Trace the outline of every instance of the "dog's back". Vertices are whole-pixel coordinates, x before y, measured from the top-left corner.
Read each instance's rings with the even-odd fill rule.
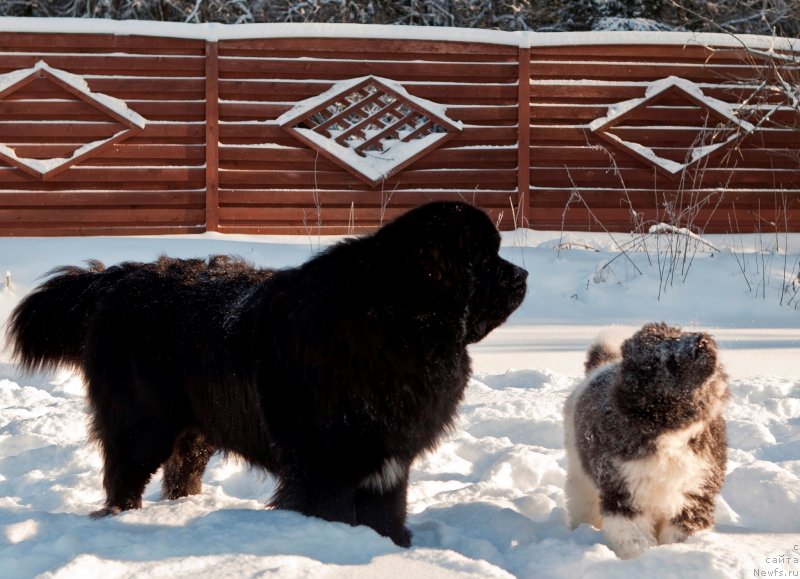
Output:
[[[112,335],[99,335],[95,338],[102,341],[119,338],[136,327],[169,317],[177,311],[183,311],[185,319],[202,318],[202,306],[211,301],[235,301],[236,294],[258,284],[270,275],[270,271],[254,269],[241,261],[213,255],[208,261],[162,258],[152,263],[127,262],[107,268],[99,261],[90,261],[86,267],[69,266],[58,268],[50,272],[51,277],[20,302],[10,316],[6,334],[14,358],[25,372],[52,370],[60,366],[75,366],[85,371],[89,335],[95,331],[96,310],[110,303],[120,307],[106,307],[102,326],[115,327]],[[164,287],[184,284],[184,290],[178,293],[186,299],[179,301],[165,299]],[[213,326],[215,320],[204,319],[205,327]],[[210,286],[215,286],[216,291],[207,291]]]

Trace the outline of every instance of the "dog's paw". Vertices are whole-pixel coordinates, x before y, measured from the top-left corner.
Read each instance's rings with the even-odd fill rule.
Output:
[[[609,546],[620,559],[630,559],[638,557],[648,548],[657,544],[656,543],[651,522],[642,516],[629,517],[620,515],[606,515],[604,519],[604,535]]]
[[[690,534],[682,528],[672,523],[666,523],[659,533],[658,538],[659,544],[667,544],[684,542]]]
[[[406,527],[402,527],[402,529],[398,531],[391,534],[390,537],[393,542],[399,546],[404,548],[408,548],[411,546],[412,538],[412,532]]]
[[[98,519],[119,514],[122,510],[118,507],[106,507],[92,512],[88,515],[94,519]]]

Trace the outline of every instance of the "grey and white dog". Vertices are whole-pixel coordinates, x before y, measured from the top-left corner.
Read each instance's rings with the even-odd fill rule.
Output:
[[[726,467],[726,433],[722,411],[728,395],[727,378],[719,362],[715,341],[706,333],[688,333],[662,323],[646,325],[620,346],[605,339],[598,339],[589,349],[585,365],[586,378],[567,399],[564,410],[568,466],[566,496],[572,529],[584,522],[603,529],[608,546],[622,559],[639,556],[648,546],[682,541],[694,533],[712,527],[716,496],[723,485]]]

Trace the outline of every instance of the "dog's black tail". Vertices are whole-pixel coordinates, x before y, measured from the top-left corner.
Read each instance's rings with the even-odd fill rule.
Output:
[[[63,365],[80,365],[86,334],[87,323],[97,298],[98,280],[105,268],[100,261],[90,261],[86,268],[72,266],[62,267],[49,272],[50,278],[20,302],[10,315],[6,332],[7,342],[12,346],[13,357],[23,371],[32,372],[43,370],[51,370]]]
[[[588,374],[595,369],[604,365],[615,362],[621,358],[621,351],[620,347],[623,339],[618,330],[612,328],[608,328],[596,337],[593,343],[589,346],[584,364],[585,373]]]

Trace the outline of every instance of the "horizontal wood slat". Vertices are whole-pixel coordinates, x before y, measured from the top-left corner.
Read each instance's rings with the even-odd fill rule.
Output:
[[[577,78],[587,80],[599,80],[612,78],[618,81],[648,81],[653,78],[654,62],[617,62],[613,61],[593,62],[571,60],[566,62],[550,61],[538,61],[532,68],[532,76],[533,80],[542,79]],[[756,82],[764,76],[772,81],[777,77],[771,70],[761,71],[745,63],[712,66],[702,61],[692,63],[658,63],[657,70],[660,77],[676,76],[698,83],[719,83],[736,79],[741,82]],[[776,71],[785,75],[788,69],[780,66]]]
[[[285,189],[220,189],[220,201],[223,206],[233,206],[256,205],[269,206],[294,205],[303,207],[314,206],[319,202],[323,206],[349,207],[351,203],[361,206],[372,207],[385,205],[389,201],[404,206],[414,206],[435,200],[464,201],[484,207],[506,207],[516,196],[516,190],[497,190],[479,191],[472,189],[453,189],[444,191],[440,189],[397,189],[390,191],[356,191],[349,189],[316,189],[295,190]]]
[[[266,59],[256,58],[243,59],[231,58],[220,58],[220,74],[230,79],[250,79],[255,77],[278,78],[289,75],[296,79],[308,79],[325,78],[344,79],[369,75],[381,76],[401,80],[469,82],[472,78],[482,82],[516,82],[517,66],[515,62],[506,64],[471,62],[428,62],[423,65],[418,62],[401,62],[389,60],[374,61],[361,59],[356,60],[336,59],[304,60],[273,58]]]
[[[69,222],[101,225],[118,223],[127,225],[140,224],[144,226],[151,224],[165,225],[170,224],[183,225],[194,222],[202,222],[204,218],[204,209],[181,208],[177,209],[172,208],[166,209],[147,207],[110,208],[106,207],[98,208],[91,207],[65,208],[57,207],[45,212],[35,208],[18,208],[0,209],[0,223],[12,224],[16,222],[27,223],[44,223],[51,222],[60,223]]]
[[[139,191],[129,190],[122,193],[114,191],[53,191],[49,192],[37,191],[0,191],[0,207],[39,207],[43,206],[80,208],[85,207],[110,206],[124,206],[128,207],[147,206],[151,207],[176,205],[202,207],[205,202],[204,190],[187,191],[171,190]]]
[[[232,55],[273,54],[283,56],[288,53],[298,58],[311,55],[349,54],[361,59],[381,59],[387,54],[397,57],[402,55],[407,60],[435,60],[465,58],[473,60],[479,57],[490,58],[494,61],[516,62],[518,58],[518,49],[513,46],[473,42],[450,42],[385,38],[379,39],[335,38],[271,38],[260,39],[226,40],[220,43],[220,52],[222,56]]]
[[[133,57],[125,55],[60,55],[49,52],[32,52],[24,54],[6,54],[0,62],[0,73],[31,67],[41,60],[53,67],[68,70],[74,74],[92,74],[99,70],[109,75],[139,76],[144,75],[160,76],[166,74],[177,76],[202,76],[204,69],[204,57],[149,55],[145,57]]]
[[[798,189],[791,189],[780,192],[748,189],[690,189],[679,193],[667,192],[655,192],[651,189],[639,188],[630,188],[623,191],[612,188],[596,188],[581,191],[579,197],[573,196],[565,199],[565,191],[561,189],[536,189],[534,209],[559,209],[584,207],[584,203],[592,208],[633,210],[637,212],[655,210],[654,206],[659,206],[662,215],[667,204],[673,205],[680,210],[700,205],[717,207],[721,211],[729,211],[734,209],[747,210],[775,209],[783,205],[784,199],[789,200],[800,193]]]

